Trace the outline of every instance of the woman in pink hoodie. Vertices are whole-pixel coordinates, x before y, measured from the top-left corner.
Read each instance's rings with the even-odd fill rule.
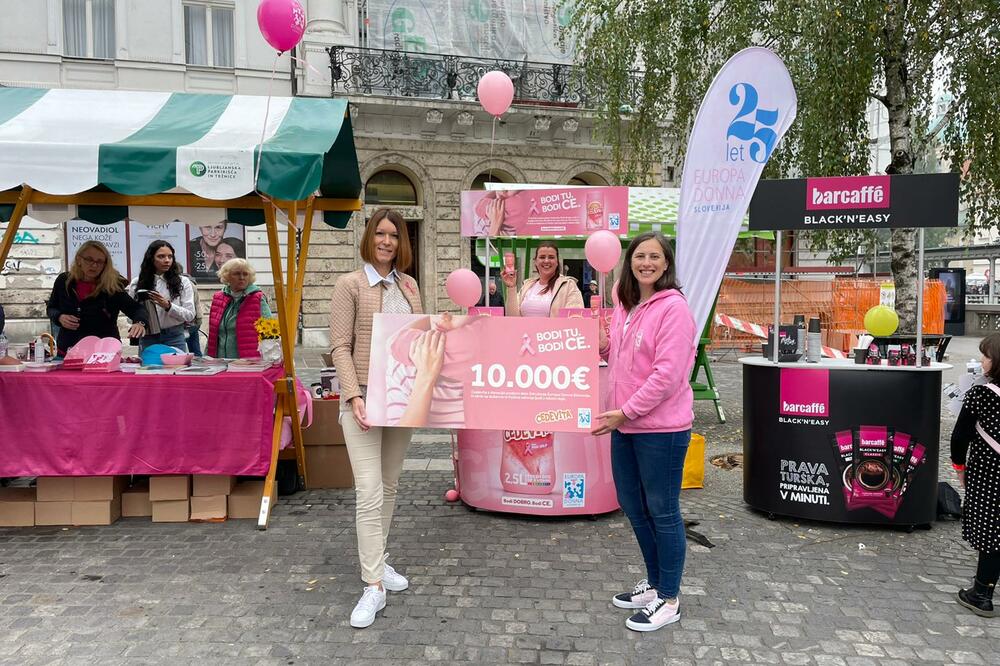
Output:
[[[618,499],[634,530],[646,566],[647,576],[631,590],[617,595],[612,600],[615,607],[639,610],[626,621],[626,627],[636,631],[652,631],[680,619],[678,595],[685,556],[685,534],[679,503],[683,466],[693,423],[693,396],[689,381],[696,349],[695,323],[677,282],[673,252],[665,238],[657,232],[648,232],[635,237],[628,248],[617,293],[619,302],[612,315],[609,338],[601,331],[601,355],[609,364],[611,410],[600,415],[594,435],[612,434],[612,467]]]

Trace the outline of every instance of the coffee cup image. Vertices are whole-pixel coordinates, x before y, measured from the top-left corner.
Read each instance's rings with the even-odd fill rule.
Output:
[[[889,471],[885,464],[879,460],[865,460],[857,467],[856,478],[858,483],[867,490],[877,491],[882,489],[889,483],[890,477]]]

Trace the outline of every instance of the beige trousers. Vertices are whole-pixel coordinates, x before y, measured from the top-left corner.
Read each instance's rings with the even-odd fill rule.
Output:
[[[341,420],[354,477],[356,492],[356,526],[359,558],[362,571],[362,579],[369,584],[377,583],[383,579],[385,550],[396,501],[398,482],[412,434],[409,428],[372,427],[366,432],[362,431],[355,421],[350,411],[343,411]]]

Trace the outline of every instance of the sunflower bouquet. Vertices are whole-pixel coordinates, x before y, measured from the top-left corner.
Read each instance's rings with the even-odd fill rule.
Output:
[[[261,317],[253,324],[258,335],[258,341],[280,339],[280,332],[278,319],[274,318],[267,318]]]

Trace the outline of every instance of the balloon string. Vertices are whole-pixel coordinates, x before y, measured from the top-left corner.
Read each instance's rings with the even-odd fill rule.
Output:
[[[489,281],[490,265],[492,257],[490,235],[490,221],[487,219],[485,243],[485,256],[484,286],[485,292],[484,301],[484,305],[489,307]],[[493,118],[490,145],[490,164],[489,169],[488,182],[492,182],[492,175],[494,151],[496,126],[498,117],[494,116]]]
[[[290,220],[283,210],[278,206],[274,204],[273,200],[259,189],[259,177],[262,159],[263,144],[266,136],[274,81],[276,77],[276,66],[282,52],[277,52],[273,62],[268,87],[265,105],[265,113],[262,125],[261,137],[259,142],[255,149],[255,164],[253,184],[255,193],[265,202],[272,205],[278,213],[279,220],[297,229],[297,224]]]

